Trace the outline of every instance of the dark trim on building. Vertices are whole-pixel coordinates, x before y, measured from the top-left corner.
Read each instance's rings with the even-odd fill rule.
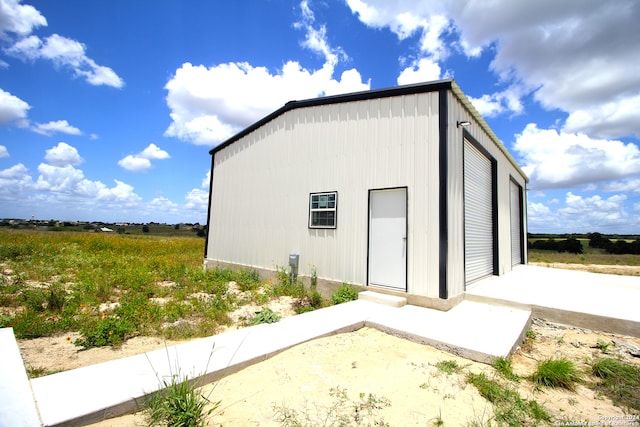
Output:
[[[369,257],[370,253],[371,207],[371,194],[376,191],[395,190],[405,189],[405,233],[406,239],[405,247],[406,245],[405,262],[405,286],[404,291],[408,293],[409,281],[408,271],[409,253],[409,217],[408,202],[409,194],[407,186],[399,186],[397,187],[390,187],[370,189],[368,191],[367,227],[366,252],[366,287],[370,286],[370,279],[369,275],[370,259]],[[374,285],[376,287],[399,291],[404,289],[389,286],[379,285]]]
[[[251,125],[230,138],[208,152],[213,155],[216,152],[226,147],[288,111],[300,108],[341,103],[374,99],[438,91],[444,91],[452,89],[453,79],[444,79],[431,82],[408,85],[358,92],[347,94],[322,97],[298,101],[289,101],[284,106]]]
[[[215,155],[212,155],[211,158],[210,179],[209,184],[208,207],[207,213],[206,226],[204,255],[204,259],[206,259],[208,254],[208,248],[210,225],[210,221],[212,210],[212,201],[213,185],[214,167]]]
[[[448,299],[447,273],[448,257],[448,233],[449,229],[448,220],[448,95],[449,91],[446,89],[441,89],[439,93],[439,198],[439,283],[439,298],[444,299]]]
[[[527,238],[525,231],[524,220],[524,195],[523,186],[510,174],[510,182],[512,182],[517,186],[518,190],[519,217],[520,235],[520,264],[525,264],[525,253]]]

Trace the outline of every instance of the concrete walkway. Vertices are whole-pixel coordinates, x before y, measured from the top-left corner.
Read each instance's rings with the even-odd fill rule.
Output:
[[[468,289],[465,295],[466,300],[520,308],[532,311],[532,316],[554,322],[608,332],[640,337],[640,310],[638,306],[640,299],[640,277],[603,274],[526,265],[522,265],[502,276],[493,276],[478,282]]]
[[[252,364],[257,363],[300,343],[333,334],[352,331],[367,326],[478,361],[487,362],[498,356],[507,356],[520,344],[533,316],[556,322],[640,337],[640,311],[636,308],[640,297],[640,278],[589,273],[530,266],[521,266],[508,274],[479,281],[466,292],[464,301],[447,312],[405,305],[404,299],[363,291],[360,300],[284,319],[275,324],[259,325],[147,353],[30,380],[33,397],[28,391],[28,383],[11,330],[2,330],[0,337],[0,355],[8,367],[0,371],[0,426],[49,426],[84,425],[137,410],[144,395],[158,390],[164,381],[176,374],[199,380],[204,385]],[[24,417],[12,415],[23,411]]]
[[[200,380],[201,384],[209,383],[252,364],[262,361],[293,346],[317,338],[370,326],[401,337],[432,346],[478,361],[489,362],[497,356],[507,357],[519,344],[531,321],[530,311],[466,301],[447,312],[400,304],[384,296],[377,296],[374,302],[359,300],[283,319],[277,323],[258,325],[143,354],[63,372],[31,380],[31,386],[43,425],[48,426],[85,425],[137,410],[145,394],[159,390],[162,382],[177,374]],[[0,406],[4,405],[4,397],[0,395]],[[14,426],[30,426],[34,424],[22,423]],[[391,302],[392,306],[379,303]]]

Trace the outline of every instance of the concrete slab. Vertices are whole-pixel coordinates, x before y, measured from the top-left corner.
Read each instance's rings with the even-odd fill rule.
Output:
[[[637,303],[640,299],[640,276],[625,276],[585,272],[535,266],[524,265],[516,268],[511,272],[502,276],[494,276],[480,281],[466,291],[465,299],[490,304],[496,304],[532,310],[533,316],[543,318],[549,321],[608,332],[640,337],[640,311],[637,307]]]
[[[363,291],[358,294],[358,299],[360,300],[367,301],[390,306],[393,307],[401,307],[407,304],[407,298],[391,295],[383,294],[371,291]]]
[[[531,314],[525,311],[470,302],[465,302],[447,312],[412,306],[398,308],[359,300],[283,319],[278,323],[255,326],[140,355],[68,371],[32,380],[32,387],[44,426],[57,426],[84,425],[135,411],[145,395],[158,390],[163,380],[170,380],[173,374],[187,375],[206,384],[245,367],[266,359],[297,344],[328,335],[356,330],[366,325],[378,328],[389,333],[443,349],[476,360],[488,362],[495,356],[506,356],[520,341],[528,326]]]
[[[379,313],[368,319],[366,324],[393,335],[431,346],[472,360],[489,363],[496,357],[508,357],[523,340],[531,322],[531,311],[489,305],[468,301],[464,301],[457,306],[446,312],[425,309],[411,305],[405,306],[393,313]]]
[[[15,427],[33,427],[41,425],[28,378],[12,328],[1,328],[0,334],[0,425]]]

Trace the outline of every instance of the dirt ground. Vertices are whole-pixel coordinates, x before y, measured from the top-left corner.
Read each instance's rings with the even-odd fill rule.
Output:
[[[530,262],[529,265],[533,265],[554,268],[558,268],[583,271],[598,273],[625,275],[634,276],[640,276],[640,266],[614,265],[581,264],[550,263],[536,262]]]
[[[438,425],[451,426],[488,425],[493,413],[492,407],[465,379],[467,372],[484,372],[490,377],[498,377],[492,367],[389,335],[370,328],[364,328],[357,331],[315,340],[295,347],[203,388],[201,393],[213,401],[221,400],[221,404],[209,421],[210,426],[272,426],[282,425],[275,420],[278,409],[295,410],[312,421],[310,425],[320,425],[320,419],[336,401],[331,395],[330,389],[338,387],[346,391],[351,402],[357,402],[361,392],[390,400],[390,406],[380,411],[379,415],[392,426],[421,426]],[[640,365],[640,339],[557,325],[535,319],[531,329],[534,338],[527,341],[512,357],[514,372],[524,378],[532,373],[538,361],[562,357],[572,360],[586,373],[593,358],[612,356]],[[72,343],[78,335],[71,335],[20,341],[19,345],[26,367],[53,371],[66,370],[141,353],[177,343],[149,337],[139,337],[128,340],[120,349],[101,348],[82,351]],[[527,380],[509,384],[517,390],[523,398],[537,401],[559,422],[590,422],[594,425],[603,425],[600,417],[624,416],[627,412],[612,404],[610,400],[586,387],[593,377],[587,377],[587,383],[578,385],[575,392],[549,389],[537,389]],[[119,427],[144,425],[144,417],[138,413],[104,421],[94,425]],[[290,299],[273,301],[269,307],[285,316],[293,315]],[[464,368],[459,373],[445,374],[434,365],[443,361],[455,361]],[[237,325],[260,308],[247,306],[232,315]],[[603,352],[601,343],[607,343],[607,355]]]

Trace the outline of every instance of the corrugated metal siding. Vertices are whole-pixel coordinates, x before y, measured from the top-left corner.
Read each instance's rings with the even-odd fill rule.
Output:
[[[448,241],[447,266],[448,296],[452,297],[465,291],[464,272],[464,235],[463,224],[464,208],[462,184],[463,176],[463,132],[468,132],[470,136],[484,148],[497,162],[496,180],[498,252],[498,275],[511,271],[510,187],[509,187],[512,178],[524,189],[526,184],[526,179],[519,169],[510,162],[502,151],[475,121],[473,117],[464,107],[460,101],[453,93],[449,92],[448,97],[448,203]],[[526,201],[523,199],[523,226],[525,234],[527,221],[526,212]],[[472,125],[465,128],[457,128],[455,123],[459,121],[471,121]],[[524,258],[526,263],[526,244]]]
[[[469,141],[464,140],[464,200],[465,206],[464,210],[465,236],[465,279],[467,283],[492,274],[494,269],[494,239],[493,216],[493,190],[492,161],[481,152]]]
[[[287,264],[289,253],[300,253],[300,274],[308,274],[313,264],[320,278],[366,284],[368,190],[404,186],[408,187],[408,292],[420,295],[437,297],[438,229],[438,92],[316,106],[290,110],[216,153],[214,162],[208,259],[270,269]],[[338,191],[337,229],[307,229],[309,193],[323,191]]]

